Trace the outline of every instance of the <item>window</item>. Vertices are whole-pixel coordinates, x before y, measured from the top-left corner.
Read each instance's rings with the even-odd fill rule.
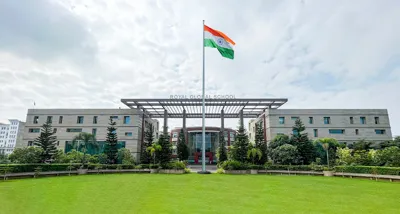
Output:
[[[59,141],[57,141],[57,146],[59,146]]]
[[[63,116],[59,116],[59,124],[62,124],[63,120]]]
[[[313,129],[314,137],[318,137],[318,129],[314,129],[314,131]]]
[[[376,117],[374,118],[375,124],[379,124],[379,117]]]
[[[330,117],[324,117],[324,124],[331,124],[331,122]]]
[[[173,132],[173,136],[171,137],[176,138],[178,137],[178,133],[177,132]]]
[[[118,116],[110,116],[110,119],[118,119]]]
[[[66,132],[82,132],[82,128],[68,128],[67,127]]]
[[[29,133],[39,133],[40,131],[40,129],[38,128],[30,128],[29,131]]]
[[[54,128],[53,131],[53,133],[56,133],[57,132],[57,128]]]
[[[285,117],[279,117],[279,124],[284,124],[285,122]]]
[[[52,116],[47,116],[47,121],[48,123],[52,123]]]
[[[124,116],[124,124],[130,124],[131,120],[130,121],[130,116]]]
[[[366,124],[366,117],[360,117],[360,123],[362,124]]]
[[[84,118],[83,116],[78,116],[77,119],[77,123],[79,124],[83,124]]]
[[[309,124],[313,124],[313,117],[309,117]]]
[[[355,129],[355,134],[358,135],[359,135],[359,130],[357,129]]]
[[[93,119],[93,124],[97,124],[98,116],[94,116]]]
[[[33,146],[33,141],[28,141],[28,146]]]
[[[297,130],[293,130],[293,135],[298,135],[299,134]]]
[[[292,116],[291,119],[292,120],[296,120],[300,118],[296,116]]]
[[[383,128],[382,130],[376,129],[375,132],[377,134],[381,134],[381,135],[385,134],[385,130]]]
[[[117,134],[116,131],[117,130],[114,130],[110,133]]]
[[[34,122],[34,124],[38,124],[39,118],[39,116],[34,116],[33,124]]]
[[[343,129],[329,129],[329,134],[344,134],[345,132],[345,130]]]
[[[132,136],[132,132],[125,132],[125,136]]]
[[[97,132],[97,130],[98,129],[94,128],[92,130],[92,135],[94,135],[95,136]]]
[[[350,124],[354,124],[354,122],[353,117],[350,117]]]

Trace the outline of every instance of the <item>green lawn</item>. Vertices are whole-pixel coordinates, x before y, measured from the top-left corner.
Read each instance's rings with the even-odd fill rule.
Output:
[[[94,175],[15,180],[0,182],[0,213],[97,213],[209,213],[278,213],[282,214],[287,213],[400,213],[400,183],[343,178],[334,178],[307,176],[279,176],[257,175],[200,175],[196,174],[184,175],[139,174],[117,174],[115,175]]]

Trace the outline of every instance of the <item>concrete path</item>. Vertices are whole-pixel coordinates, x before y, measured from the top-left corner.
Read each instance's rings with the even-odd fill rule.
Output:
[[[193,172],[197,172],[202,170],[202,165],[189,165],[190,170]],[[217,166],[215,165],[206,165],[206,170],[211,172],[214,173],[216,172],[217,168]]]

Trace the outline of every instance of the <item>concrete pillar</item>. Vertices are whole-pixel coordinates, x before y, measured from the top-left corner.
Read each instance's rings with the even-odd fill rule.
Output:
[[[163,134],[166,135],[168,134],[168,114],[167,110],[164,110],[164,123],[163,130]]]
[[[240,123],[241,127],[246,128],[244,127],[243,114],[243,110],[240,110],[239,117],[240,115]]]
[[[267,142],[267,138],[266,127],[266,112],[264,109],[263,113],[264,111],[263,118],[263,126],[264,138],[265,142]]]
[[[220,115],[221,119],[221,130],[223,133],[224,129],[224,111],[222,108],[221,113],[221,117]]]
[[[187,140],[187,135],[186,124],[186,120],[187,114],[186,116],[186,111],[184,108],[183,113],[183,126],[182,124],[183,132],[185,137],[186,143],[188,143]]]

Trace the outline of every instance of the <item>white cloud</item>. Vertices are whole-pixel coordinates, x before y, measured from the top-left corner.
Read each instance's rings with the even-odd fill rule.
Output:
[[[239,1],[81,1],[75,0],[41,1],[27,13],[24,19],[19,15],[25,8],[15,7],[18,2],[9,0],[0,2],[0,32],[7,33],[0,43],[0,121],[10,118],[24,119],[27,109],[31,108],[34,99],[38,108],[99,107],[104,108],[123,107],[120,98],[139,97],[167,97],[171,94],[201,94],[202,48],[202,31],[201,20],[205,19],[208,25],[224,32],[236,42],[234,61],[222,58],[216,50],[206,49],[206,72],[208,93],[219,94],[234,94],[238,97],[286,97],[290,100],[283,108],[385,108],[389,110],[393,134],[400,135],[400,113],[396,112],[399,105],[400,62],[400,16],[396,10],[400,5],[398,1],[263,1],[252,1],[245,4]],[[237,120],[229,120],[226,125],[236,128]],[[181,125],[179,120],[170,120],[170,127]],[[201,125],[200,120],[190,120],[187,125]],[[218,125],[220,120],[207,120],[207,124]]]

